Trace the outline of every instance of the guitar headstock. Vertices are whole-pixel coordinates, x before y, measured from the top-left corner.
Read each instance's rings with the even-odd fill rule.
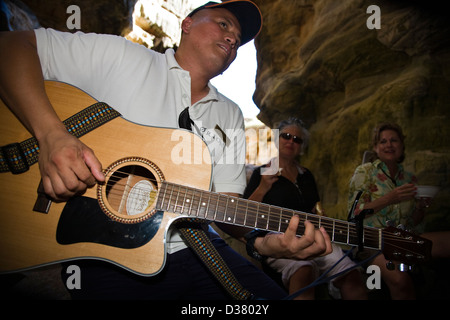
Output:
[[[414,234],[394,227],[388,227],[383,230],[383,253],[386,259],[401,262],[407,264],[423,263],[427,261],[431,258],[431,252],[432,242]]]

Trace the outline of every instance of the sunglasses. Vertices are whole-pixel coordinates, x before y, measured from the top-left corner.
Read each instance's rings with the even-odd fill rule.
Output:
[[[297,136],[293,135],[289,133],[281,133],[280,136],[281,137],[286,140],[290,140],[293,139],[293,142],[298,144],[302,144],[303,143],[303,139]]]

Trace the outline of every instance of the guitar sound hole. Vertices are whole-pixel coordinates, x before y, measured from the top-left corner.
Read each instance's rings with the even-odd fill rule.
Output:
[[[139,222],[146,218],[153,213],[158,190],[158,183],[162,180],[162,175],[155,165],[147,160],[138,158],[121,159],[109,167],[106,172],[106,179],[105,184],[99,187],[99,198],[102,209],[106,214],[115,220],[122,222]]]

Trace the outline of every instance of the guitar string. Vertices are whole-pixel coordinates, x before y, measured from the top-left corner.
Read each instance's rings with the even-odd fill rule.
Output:
[[[321,225],[327,227],[332,227],[335,229],[333,230],[339,229],[339,225],[336,225],[336,222],[327,225],[327,219],[322,218],[324,217],[318,218],[314,217],[310,217],[309,221],[310,220],[313,224],[315,222],[311,220],[317,220],[316,222],[317,226]],[[178,206],[181,208],[180,213],[182,213],[184,208],[185,207],[175,204],[174,205],[174,211],[177,211],[176,206]],[[350,230],[350,234],[346,235],[341,235],[339,236],[350,237],[354,237],[353,232],[354,234],[353,230]],[[346,232],[346,234],[349,230],[349,226],[346,226],[344,222],[343,221],[344,226],[342,230]],[[370,239],[370,235],[368,232],[365,237],[365,238],[368,242]],[[375,240],[378,240],[378,236],[376,234],[375,236]],[[248,206],[247,209],[247,216],[249,216],[248,211]],[[255,216],[257,220],[257,212]],[[290,218],[292,215],[288,216],[285,216]],[[219,198],[220,194],[216,196]],[[257,223],[255,220],[255,227]],[[302,227],[298,229],[300,229],[303,231]],[[266,223],[270,224],[270,221]],[[349,241],[345,241],[346,244]],[[179,193],[179,191],[176,192]],[[179,189],[181,188],[180,186]],[[169,205],[170,207],[170,202]]]
[[[317,226],[321,225],[327,227],[332,227],[334,231],[338,229],[338,231],[343,231],[349,234],[348,235],[342,234],[337,234],[334,232],[333,233],[334,242],[338,242],[348,244],[350,240],[356,237],[355,232],[352,225],[348,225],[347,222],[341,221],[335,221],[327,225],[327,218],[325,217],[311,216],[309,220],[313,223],[315,222]],[[364,235],[365,245],[367,247],[379,248],[379,235],[378,231],[372,230],[366,230]],[[188,194],[189,188],[184,187],[178,185],[178,190],[176,191],[177,199],[180,193],[181,189],[185,189],[184,198],[185,200],[187,195],[189,197],[191,196],[194,197],[196,192],[201,194],[206,193],[202,190],[190,190],[193,194]],[[409,243],[414,242],[408,239],[405,239],[394,234],[394,236],[389,236],[389,233],[383,232],[384,240],[395,239],[399,242]],[[224,204],[226,199],[227,203],[230,198],[224,199],[224,196],[219,194],[212,194],[207,198],[211,201],[211,196],[216,196],[217,200],[212,201],[217,201],[217,207],[219,207],[220,200],[222,200]],[[183,213],[185,205],[179,205],[178,200],[173,204],[174,210],[176,212],[178,207],[180,208],[179,212]],[[241,204],[241,208],[238,208],[240,204],[240,199],[236,199],[237,201],[235,210],[241,211],[242,206]],[[163,202],[167,202],[168,209],[170,209],[171,199],[167,200],[164,196]],[[254,209],[247,204],[245,210],[245,215],[248,216],[248,209]],[[166,183],[166,185],[172,185],[172,189],[171,192],[173,193],[175,185]],[[298,231],[299,229],[302,234],[305,229],[299,226]],[[344,236],[346,240],[341,239],[339,240],[337,236]],[[339,230],[339,223],[343,224],[342,230]],[[267,220],[267,226],[270,226],[269,217]],[[255,219],[258,219],[258,212],[256,211]],[[207,218],[208,213],[205,211],[204,217]],[[201,207],[197,210],[200,214]],[[287,216],[284,216],[289,218],[293,216],[291,215]],[[419,254],[419,253],[413,251],[409,251],[414,253]],[[282,208],[278,209],[284,212]],[[257,225],[257,221],[255,221],[255,226]],[[394,247],[400,248],[398,245]],[[190,203],[190,208],[192,205]],[[270,215],[270,212],[267,214]]]
[[[349,230],[351,232],[347,235],[343,235],[337,234],[337,236],[351,237],[355,237],[354,232],[354,231],[350,229],[346,222],[337,222],[337,223],[341,223],[344,225],[341,230],[339,230],[339,225],[336,225],[336,222],[328,222],[327,224],[327,220],[324,216],[319,218],[315,216],[311,216],[310,218],[305,220],[310,220],[313,224],[314,222],[318,225],[316,226],[333,227],[334,230],[338,229],[338,231],[346,231],[344,232],[348,233]],[[258,212],[256,212],[253,216],[253,211],[251,211],[249,215],[248,208],[253,209],[251,210],[255,209],[247,206],[245,216],[253,218],[258,219]],[[177,211],[176,206],[180,207],[181,208],[180,213],[182,213],[184,208],[182,205],[174,204],[174,211]],[[277,215],[277,218],[282,219],[287,218],[291,218],[293,213],[290,215],[281,215],[279,218]],[[366,233],[365,239],[370,241],[370,233]],[[378,240],[378,237],[375,233],[375,240]],[[218,198],[222,195],[216,194],[217,198]],[[255,226],[257,225],[257,221],[255,219]],[[304,230],[302,226],[298,229]],[[240,211],[241,211],[241,208],[235,208]],[[270,222],[268,220],[267,225],[270,225]],[[124,178],[119,178],[122,179],[126,179],[126,177],[122,177]],[[191,196],[195,196],[194,192]],[[247,226],[250,224],[242,224]],[[183,187],[179,186],[179,189]],[[284,209],[289,211],[291,211],[288,209]],[[280,208],[279,210],[284,210]],[[188,192],[186,192],[185,197],[187,193]],[[302,213],[305,214],[306,216],[306,213]],[[201,212],[201,207],[200,210]]]
[[[416,242],[410,239],[406,239],[391,232],[383,231],[384,239],[386,240],[391,239],[395,239],[399,242],[410,243],[414,243]],[[372,230],[368,229],[370,230],[366,230],[364,238],[366,240],[370,240],[370,236],[375,237],[371,239],[376,241],[377,243],[379,239],[379,230]],[[344,224],[347,224],[347,222],[342,222],[336,221],[328,226],[337,227],[336,222]],[[353,227],[355,227],[351,225],[345,226],[342,230],[346,231]],[[324,225],[327,219],[321,216],[321,225]],[[354,229],[350,230],[354,233],[349,235],[349,237],[356,237]],[[180,213],[184,212],[184,205],[177,205],[181,208]],[[176,211],[177,204],[174,204],[174,210]],[[218,198],[225,197],[222,195],[217,195]],[[168,206],[170,206],[170,202],[169,200]],[[208,215],[205,213],[205,217]],[[320,218],[316,218],[317,221]],[[176,191],[177,193],[180,191]],[[248,208],[247,206],[246,212]],[[331,218],[328,219],[332,220]]]
[[[326,227],[326,226],[330,227],[333,226],[335,227],[336,222],[327,222],[327,218],[323,217],[318,218],[314,216],[311,216],[309,220],[319,220],[316,222],[318,226],[320,225]],[[258,218],[258,211],[255,211],[255,208],[251,207],[247,205],[245,214],[246,216],[251,218],[255,218],[255,227],[257,223],[256,219]],[[290,214],[292,215],[282,215],[278,218],[282,219],[291,218],[294,213]],[[122,179],[126,179],[126,175],[125,177],[114,177],[118,179],[117,180],[111,179],[109,180],[118,181]],[[156,180],[154,179],[148,179],[151,181],[155,183],[156,185]],[[125,187],[126,186],[131,187],[130,185],[126,184],[125,184],[121,186]],[[263,213],[259,216],[261,217],[263,216],[265,212],[261,212]],[[126,172],[118,172],[120,173],[127,174]],[[270,215],[270,211],[266,214]],[[122,193],[117,193],[121,195],[122,197]],[[347,229],[349,227],[343,226]],[[182,213],[183,209],[179,212]],[[147,192],[147,189],[143,190]],[[174,208],[174,211],[176,211],[176,208]],[[193,196],[196,194],[192,194]],[[238,208],[239,210],[242,208]],[[216,196],[219,197],[219,195]],[[250,213],[249,211],[250,208]]]
[[[251,207],[247,207],[246,213],[247,217],[253,218],[254,217],[258,217],[258,212],[254,210],[255,209]],[[280,219],[281,218],[283,219],[292,217],[292,213],[291,215],[281,215]],[[121,185],[114,183],[114,185],[118,185],[124,187],[131,187],[130,185],[126,183]],[[324,217],[319,218],[323,221],[320,222],[325,225],[327,224],[326,221],[328,219],[324,219]],[[122,179],[126,179],[126,177],[120,178],[122,177],[117,177],[118,181]],[[216,194],[212,194],[214,195],[218,198],[223,195]],[[156,183],[156,179],[148,179],[151,181],[155,183]],[[118,195],[122,196],[122,192],[118,191],[117,192]],[[280,208],[280,210],[284,210],[282,212],[286,211],[287,210],[289,211],[289,209],[285,209]],[[308,220],[312,220],[317,219],[313,216],[311,216],[311,219]],[[140,189],[143,191],[149,191],[146,189]],[[174,206],[178,206],[180,207],[182,206],[177,204]],[[248,209],[253,210],[248,213]],[[195,196],[194,192],[191,196]],[[237,201],[241,200],[242,199],[237,199]],[[139,187],[135,189],[139,190]],[[200,189],[198,192],[202,192]],[[238,208],[240,212],[240,210],[242,208]],[[333,224],[329,224],[330,227]],[[176,207],[174,210],[176,211]],[[302,214],[306,214],[308,213],[304,213]],[[182,209],[181,212],[179,213],[182,213]],[[109,179],[112,180],[114,179]],[[111,185],[113,184],[108,184]],[[264,211],[263,214],[265,213]]]
[[[339,226],[338,224],[340,223],[346,226],[339,231],[345,231],[343,232],[347,233],[349,229],[348,223],[346,222],[340,221],[338,220],[333,223],[329,223],[327,227],[333,227],[335,231]],[[377,245],[377,249],[379,246],[378,244],[379,240],[379,231],[377,230],[370,230],[374,232],[374,236],[372,240],[376,241]],[[354,230],[351,230],[351,233],[347,236],[348,235],[344,235],[342,236],[352,238],[356,237]],[[319,218],[322,219],[321,224],[322,226],[326,226],[326,223],[327,219],[323,217]],[[365,236],[365,240],[371,240],[370,233],[371,232],[367,232]],[[314,220],[314,219],[318,220],[315,215],[313,215],[307,220]],[[181,208],[180,213],[182,213],[184,209],[182,205],[177,205]],[[284,215],[285,218],[291,218],[292,214],[288,216]],[[174,204],[175,208],[174,207],[174,211],[178,211],[177,210],[176,208],[177,204]],[[294,211],[292,210],[279,208],[282,210]],[[218,197],[224,197],[226,196],[221,195],[218,195]],[[168,207],[170,210],[170,202],[169,200]],[[206,217],[209,214],[206,212],[204,216]],[[302,226],[298,229],[304,230]],[[339,241],[342,242],[346,243],[349,241]],[[310,215],[302,212],[299,213]],[[332,218],[328,218],[329,220],[333,220]],[[275,227],[272,231],[276,231]],[[335,236],[339,236],[339,234],[335,234]],[[248,226],[250,226],[247,224],[242,224]],[[238,202],[237,207],[239,204]],[[236,207],[239,209],[241,208]],[[240,200],[239,198],[238,201]],[[247,207],[246,210],[248,209]]]
[[[247,215],[247,218],[255,219],[255,226],[257,223],[256,219],[260,218],[265,214],[258,215],[258,212],[253,210],[255,209],[251,207],[246,207],[246,212],[242,214]],[[333,223],[327,223],[327,219],[324,219],[324,217],[320,217],[321,221],[320,222],[316,222],[317,224],[326,227],[332,227]],[[276,217],[279,219],[284,219],[291,218],[293,214],[289,215],[285,215],[281,214],[281,215]],[[222,196],[218,194],[214,194],[219,200],[217,206],[223,205],[225,200],[222,200],[222,204],[220,198],[218,197]],[[174,203],[175,208],[174,209],[175,212],[178,211],[176,207],[182,208],[179,213],[183,213],[183,205],[175,204]],[[242,210],[240,210],[244,207],[238,203],[239,207],[234,208],[240,213],[242,213]],[[313,223],[316,218],[317,217],[311,216],[309,220]],[[122,179],[126,179],[126,177],[117,177],[118,181]],[[123,187],[127,186],[132,187],[126,183],[121,185]],[[122,197],[122,192],[118,191],[116,193]],[[347,231],[348,227],[344,226],[342,230]],[[186,198],[186,195],[191,196],[186,191],[185,196]],[[335,227],[339,227],[339,226],[334,223],[334,228]],[[195,196],[195,191],[193,191],[192,196]],[[149,190],[145,189],[141,189],[146,192]],[[199,209],[199,214],[201,210],[201,206]],[[247,226],[250,224],[242,224]],[[156,182],[154,179],[149,179],[154,181]],[[284,210],[280,208],[279,210]],[[286,210],[290,210],[288,209],[283,209]],[[270,222],[267,223],[270,224]],[[201,192],[203,191],[198,191]],[[283,212],[285,211],[280,211]]]
[[[245,214],[248,218],[255,219],[255,228],[258,223],[256,219],[267,219],[266,226],[270,225],[270,215],[276,214],[276,212],[270,212],[270,209],[277,209],[281,211],[280,215],[275,218],[280,219],[290,219],[293,214],[303,214],[306,216],[310,215],[310,217],[305,219],[310,221],[318,227],[322,226],[330,228],[340,231],[345,231],[348,235],[337,235],[352,238],[357,237],[355,227],[347,222],[336,220],[332,221],[332,218],[325,217],[303,212],[275,207],[271,206],[267,212],[265,211],[259,214],[260,210],[248,205],[247,200],[245,204],[240,204],[242,199],[236,198],[237,206],[234,210],[242,214],[241,210],[245,207]],[[378,230],[369,230],[365,230],[364,240],[369,241],[379,241]],[[410,240],[389,232],[383,231],[383,239],[399,239],[403,242],[415,242]],[[185,189],[184,197],[190,194],[187,192],[192,191],[192,196],[195,196],[195,192],[208,194],[203,190],[197,190],[182,186],[166,182],[167,185],[178,186],[179,189]],[[110,180],[117,186],[117,182],[123,179],[127,179],[126,175],[130,173],[122,171],[115,171],[125,175],[124,177],[119,177],[112,175],[108,181],[107,185],[111,185]],[[212,193],[209,197],[210,201],[212,196],[217,197],[218,202],[217,206],[220,206],[221,198],[227,198],[222,200],[222,204],[227,204],[229,199],[224,195]],[[173,204],[175,213],[177,211],[176,206],[181,207],[180,213],[183,213],[185,205]],[[135,175],[136,176],[144,178],[156,184],[157,186],[157,180],[146,177],[145,176]],[[255,204],[264,208],[265,205],[260,203]],[[284,214],[285,211],[291,211],[291,215]],[[122,185],[132,187],[128,183]],[[148,192],[148,189],[142,189],[143,191]],[[269,217],[263,218],[266,213]],[[304,230],[303,226],[298,228]],[[248,224],[244,224],[244,226],[249,226]],[[180,194],[180,190],[176,192]],[[339,226],[339,224],[343,224],[343,226]],[[205,213],[205,219],[206,217],[207,213]],[[275,224],[280,224],[280,222]]]

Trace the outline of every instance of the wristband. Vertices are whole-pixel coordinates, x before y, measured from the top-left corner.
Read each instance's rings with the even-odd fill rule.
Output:
[[[254,247],[254,244],[257,237],[263,237],[269,232],[256,229],[253,230],[244,235],[244,237],[246,240],[246,250],[248,255],[253,258],[259,261],[263,261],[264,257],[258,253]]]

